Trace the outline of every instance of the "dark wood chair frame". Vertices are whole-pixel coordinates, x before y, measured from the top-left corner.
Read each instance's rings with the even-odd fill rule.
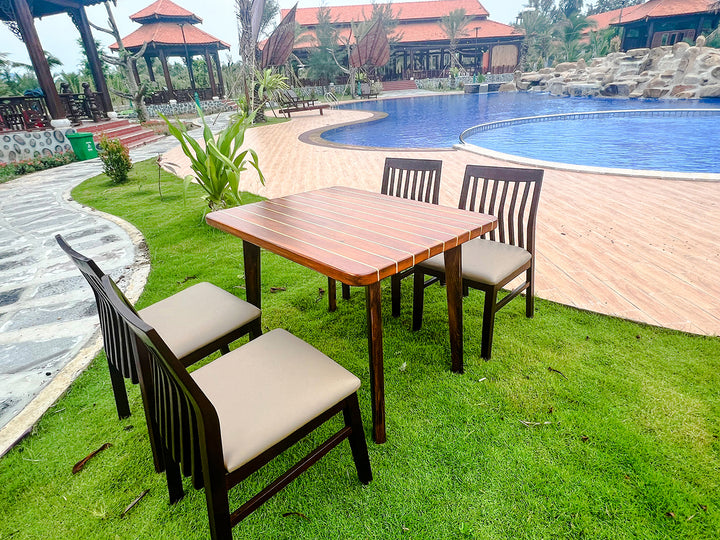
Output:
[[[531,258],[526,265],[522,266],[495,285],[490,285],[463,278],[463,289],[466,296],[469,288],[479,289],[485,292],[482,333],[481,356],[485,359],[490,359],[491,355],[495,316],[498,311],[522,292],[526,292],[526,315],[529,319],[534,316],[535,229],[537,212],[544,170],[467,165],[459,201],[458,208],[498,216],[498,227],[483,237],[490,240],[514,245],[525,249],[531,254]],[[444,280],[444,273],[425,267],[421,264],[414,267],[413,330],[418,330],[422,327],[424,289],[435,282]],[[498,302],[497,298],[499,290],[524,272],[525,280]],[[434,276],[426,282],[425,275]]]
[[[440,184],[442,169],[442,160],[437,160],[402,158],[392,158],[388,157],[385,161],[381,189],[381,194],[396,196],[402,198],[435,204],[439,203]],[[401,280],[413,274],[413,267],[391,276],[392,316],[399,317],[401,309]],[[336,280],[328,278],[329,311],[335,311],[337,306],[336,301]],[[350,286],[342,283],[342,297],[347,301],[350,297]]]
[[[143,385],[139,376],[138,359],[133,349],[127,346],[133,335],[128,327],[114,312],[110,307],[109,300],[101,284],[102,277],[106,275],[93,260],[81,254],[68,245],[59,233],[55,238],[60,247],[71,259],[91,287],[95,298],[117,412],[120,420],[131,416],[124,379],[129,379],[134,385],[139,383],[144,404],[148,389]],[[229,353],[229,344],[247,334],[253,339],[262,334],[260,316],[258,318],[228,334],[208,344],[179,360],[184,366],[188,366],[219,350],[224,354]],[[157,434],[145,409],[148,425],[149,435],[156,471],[161,473],[164,469],[162,454],[159,449]],[[125,299],[128,306],[134,311],[132,305]]]
[[[120,291],[108,276],[103,276],[102,283],[111,308],[134,333],[136,338],[129,343],[135,349],[145,348],[147,354],[138,354],[141,379],[150,390],[147,395],[150,400],[146,410],[152,422],[157,426],[164,461],[171,505],[183,498],[182,476],[190,476],[195,489],[205,488],[211,539],[231,539],[233,527],[281,490],[345,439],[348,439],[359,479],[364,485],[373,480],[356,392],[336,404],[255,458],[231,473],[225,469],[219,419],[213,405],[153,328],[145,323],[123,300]],[[338,431],[256,495],[231,513],[229,508],[228,491],[341,411],[344,418],[344,427]]]

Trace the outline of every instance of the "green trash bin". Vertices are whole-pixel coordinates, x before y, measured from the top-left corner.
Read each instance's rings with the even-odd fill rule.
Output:
[[[81,161],[98,157],[98,153],[94,142],[92,133],[72,133],[66,135],[71,144],[73,150],[77,157]]]

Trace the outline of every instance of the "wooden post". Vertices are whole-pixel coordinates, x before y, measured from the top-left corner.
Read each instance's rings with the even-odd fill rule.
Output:
[[[158,53],[161,64],[166,85],[168,91],[171,95],[174,91],[167,63],[167,59],[163,50],[158,48]]]
[[[132,60],[132,68],[133,76],[138,86],[140,85],[140,80],[139,73],[137,68],[137,64],[136,60]]]
[[[86,52],[91,73],[96,89],[102,96],[102,104],[105,112],[112,112],[113,108],[109,92],[104,75],[102,71],[102,67],[91,29],[89,25],[85,9],[82,5],[79,9],[70,12],[80,33],[84,48]]]
[[[34,24],[33,18],[26,0],[11,0],[19,30],[24,41],[40,86],[44,93],[49,113],[53,119],[66,119],[66,113],[59,96]]]
[[[204,56],[208,73],[208,76],[212,94],[212,96],[219,96],[215,82],[215,78],[213,73],[213,69],[211,56],[207,48],[204,53]]]
[[[225,95],[224,84],[222,73],[222,69],[219,54],[216,50],[213,54],[214,59],[216,64],[218,84],[218,92],[219,97],[223,97]]]
[[[154,82],[156,81],[152,65],[152,57],[148,55],[145,55],[144,58],[145,59],[149,74],[150,81]]]

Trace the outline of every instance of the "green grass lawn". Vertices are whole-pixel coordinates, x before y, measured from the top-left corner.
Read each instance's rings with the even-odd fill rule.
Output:
[[[654,328],[581,311],[539,300],[534,320],[524,318],[524,303],[516,300],[498,313],[492,361],[480,359],[482,293],[473,290],[465,302],[465,375],[450,373],[445,291],[437,285],[427,289],[425,323],[420,333],[411,332],[411,282],[404,280],[402,314],[397,320],[390,316],[389,282],[382,285],[388,443],[368,445],[375,480],[366,487],[358,482],[346,442],[234,529],[236,538],[292,539],[387,538],[718,538],[720,524],[720,340]],[[23,441],[0,461],[0,538],[205,538],[208,532],[204,492],[192,490],[186,479],[186,498],[169,507],[164,476],[154,473],[138,387],[128,385],[133,416],[118,422],[105,361],[102,353]],[[244,298],[241,240],[204,225],[200,189],[192,185],[185,202],[180,180],[163,173],[161,201],[157,187],[157,169],[151,161],[135,165],[129,183],[114,187],[104,175],[88,180],[72,192],[78,201],[129,220],[144,233],[154,267],[138,306],[145,306],[199,281],[209,281]],[[338,300],[338,311],[328,314],[325,277],[273,254],[262,252],[263,324],[266,329],[283,327],[320,349],[361,378],[360,402],[368,442],[371,429],[364,291],[353,287],[350,301]],[[323,436],[326,428],[232,491],[231,505],[239,505]],[[76,475],[70,474],[74,464],[105,443],[112,444]],[[148,494],[122,518],[123,510],[146,489]],[[286,290],[270,294],[270,287]]]

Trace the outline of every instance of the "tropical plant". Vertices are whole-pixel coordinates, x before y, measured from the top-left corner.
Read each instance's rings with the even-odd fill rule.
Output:
[[[174,124],[164,115],[159,114],[167,124],[171,134],[180,142],[183,151],[190,160],[191,167],[195,173],[195,177],[189,175],[184,178],[185,190],[195,179],[206,193],[205,199],[211,211],[221,209],[240,204],[240,175],[250,164],[257,172],[260,180],[264,185],[264,177],[259,167],[257,153],[251,149],[242,150],[245,132],[252,124],[254,116],[243,113],[235,116],[229,124],[215,136],[206,122],[201,109],[197,106],[197,111],[203,126],[204,146],[193,138],[182,123]]]
[[[442,17],[439,25],[448,38],[449,42],[450,67],[461,65],[457,57],[457,46],[460,38],[466,35],[467,27],[470,21],[466,16],[466,12],[464,8],[458,8],[448,13],[448,15]]]
[[[268,102],[276,98],[280,90],[284,90],[289,88],[286,77],[270,68],[263,70],[255,70],[256,90],[259,101],[258,107],[264,106]]]
[[[575,12],[556,24],[553,34],[557,41],[558,60],[571,62],[580,59],[584,53],[585,45],[582,40],[584,37],[583,31],[594,28],[597,24],[593,21]]]
[[[525,38],[521,52],[521,64],[523,69],[530,70],[538,69],[544,67],[549,63],[552,47],[552,21],[550,15],[546,12],[539,9],[529,9],[520,13],[518,17],[518,21],[515,26],[525,34]]]
[[[639,4],[646,0],[598,0],[592,4],[588,5],[587,14],[590,15],[597,14]]]
[[[103,133],[100,140],[100,149],[99,156],[103,165],[103,172],[116,184],[124,183],[128,177],[128,173],[131,169],[133,165],[129,153],[129,149],[118,139],[110,139]]]

